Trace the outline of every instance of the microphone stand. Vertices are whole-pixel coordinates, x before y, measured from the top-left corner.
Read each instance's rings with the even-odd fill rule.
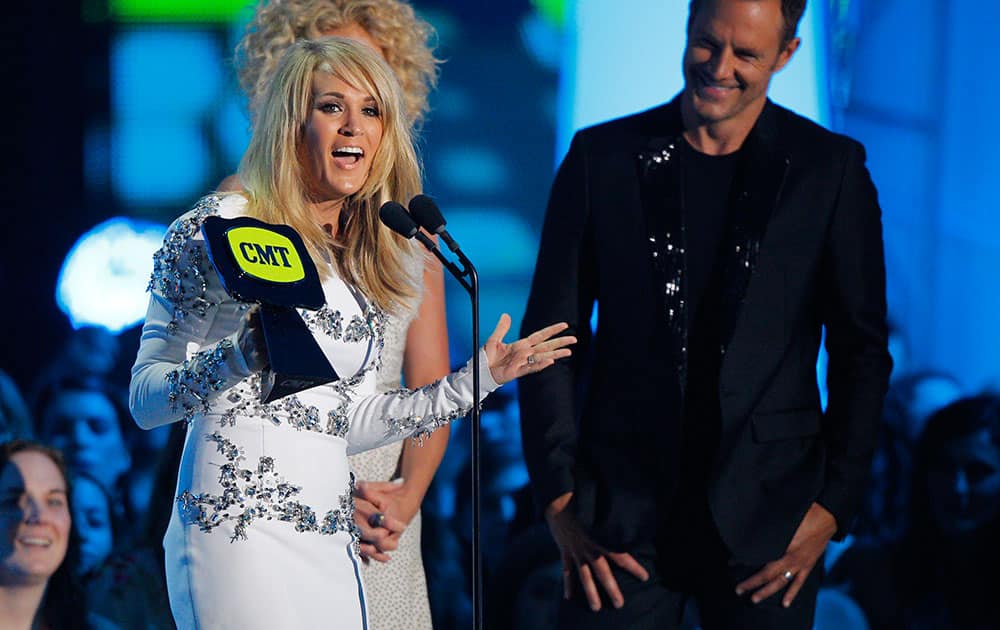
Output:
[[[474,630],[483,630],[483,596],[482,573],[480,471],[480,429],[481,425],[480,402],[479,316],[479,285],[478,272],[473,264],[458,246],[448,243],[450,249],[456,254],[462,267],[460,268],[445,257],[433,240],[418,231],[416,237],[450,272],[469,294],[471,302],[472,318],[472,334],[473,404],[470,416],[471,420],[472,447],[471,454],[473,514],[472,556],[473,560],[473,594],[472,598]]]

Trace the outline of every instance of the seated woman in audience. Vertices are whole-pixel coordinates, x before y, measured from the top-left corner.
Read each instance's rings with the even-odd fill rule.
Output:
[[[72,490],[72,514],[75,532],[80,544],[80,560],[77,570],[80,577],[86,581],[98,571],[112,553],[115,541],[114,522],[111,511],[111,498],[101,483],[88,473],[78,472],[73,475]]]
[[[931,416],[918,443],[914,467],[912,527],[903,560],[905,564],[899,575],[907,580],[908,601],[901,607],[909,617],[904,627],[972,630],[995,628],[1000,616],[1000,603],[996,591],[995,567],[1000,566],[1000,395],[981,395],[954,402]]]
[[[58,630],[84,628],[84,606],[82,593],[75,582],[76,547],[72,536],[68,476],[61,456],[57,451],[33,442],[17,440],[0,445],[0,628],[7,630],[24,630],[43,628]]]

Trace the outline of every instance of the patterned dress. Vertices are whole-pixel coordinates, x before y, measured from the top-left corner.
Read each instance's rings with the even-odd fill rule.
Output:
[[[369,628],[358,557],[351,493],[355,482],[346,456],[430,431],[467,413],[472,405],[472,375],[469,366],[425,388],[376,393],[376,380],[384,339],[385,315],[339,278],[331,265],[322,286],[327,304],[317,312],[300,311],[320,348],[343,379],[262,405],[259,401],[259,377],[251,373],[236,341],[240,323],[247,306],[228,297],[208,262],[199,226],[210,213],[232,219],[246,212],[243,196],[208,196],[171,226],[160,251],[155,255],[150,304],[132,377],[129,402],[136,419],[144,428],[184,419],[189,426],[177,483],[177,499],[164,542],[170,603],[178,628]],[[483,395],[497,388],[484,359],[480,379]]]

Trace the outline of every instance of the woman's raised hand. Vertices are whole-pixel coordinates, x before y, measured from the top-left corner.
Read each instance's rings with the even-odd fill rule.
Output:
[[[552,337],[568,328],[568,323],[559,323],[548,326],[510,344],[503,343],[503,337],[511,327],[511,317],[505,313],[501,317],[495,329],[486,342],[484,347],[493,379],[500,385],[530,373],[538,372],[551,365],[558,359],[570,356],[571,352],[567,346],[576,343],[577,339],[572,336]]]

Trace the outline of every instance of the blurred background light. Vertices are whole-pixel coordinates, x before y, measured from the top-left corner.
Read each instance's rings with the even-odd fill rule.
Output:
[[[433,165],[438,172],[440,179],[456,192],[463,193],[487,193],[498,192],[513,183],[510,171],[500,152],[487,146],[452,146],[441,149]]]
[[[74,328],[90,325],[104,327],[114,334],[137,324],[145,317],[148,304],[146,290],[152,269],[152,255],[161,246],[166,226],[120,217],[104,221],[80,237],[65,258],[57,280],[56,301],[60,309],[66,314]]]
[[[206,187],[216,183],[208,184],[206,178],[211,172],[206,139],[198,122],[180,119],[157,122],[125,118],[120,119],[112,134],[112,182],[114,190],[127,204],[180,204],[185,206],[206,191]],[[176,215],[182,211],[178,207]]]
[[[567,13],[567,5],[571,0],[532,0],[531,3],[539,15],[553,26],[561,29],[565,24]]]
[[[551,21],[537,13],[529,13],[520,22],[520,32],[522,43],[537,63],[543,67],[558,71],[563,55],[563,31]]]
[[[505,208],[487,209],[473,209],[451,208],[448,215],[448,229],[459,241],[465,251],[475,252],[475,263],[480,274],[507,274],[519,276],[532,274],[537,247],[537,237],[534,230],[512,209]]]
[[[234,171],[247,147],[251,136],[251,125],[247,112],[245,97],[234,92],[226,97],[215,116],[214,124],[221,151],[226,163],[231,166],[229,170]]]
[[[219,22],[237,19],[243,13],[253,8],[253,4],[243,0],[109,0],[110,13],[117,20],[126,22],[131,21],[191,21],[195,22],[206,21]]]
[[[154,116],[189,117],[203,115],[210,110],[218,97],[222,83],[223,64],[219,60],[223,55],[216,37],[206,31],[162,27],[126,30],[113,39],[110,52],[111,88],[111,102],[113,113],[119,116]]]

